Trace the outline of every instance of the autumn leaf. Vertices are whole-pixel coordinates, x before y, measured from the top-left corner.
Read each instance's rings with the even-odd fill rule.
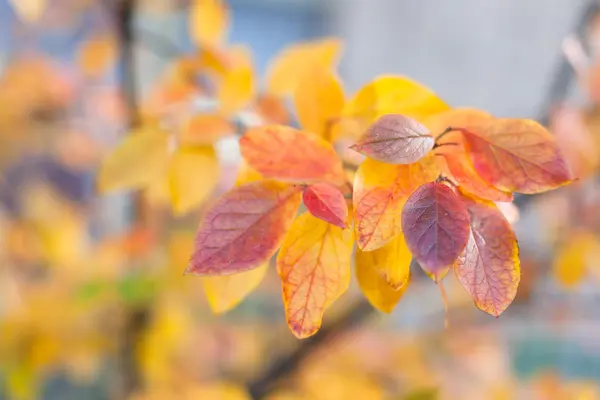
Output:
[[[476,171],[486,180],[499,189],[510,192],[517,192],[531,194],[543,192],[570,183],[572,179],[565,161],[560,153],[555,138],[542,126],[535,121],[523,119],[493,119],[482,125],[460,129],[467,143],[468,151]]]
[[[446,184],[442,182],[430,182],[419,187],[407,200],[402,213],[402,228],[408,248],[424,270],[437,282],[441,279],[463,251],[469,239],[469,216],[466,206],[458,195]]]
[[[238,171],[236,178],[235,185],[238,186],[247,183],[258,181],[264,179],[262,175],[252,168],[242,159]]]
[[[105,73],[109,67],[115,63],[118,57],[118,52],[115,38],[106,35],[104,36],[96,37],[82,43],[77,53],[77,63],[83,72],[89,76],[94,77],[98,77]]]
[[[356,268],[356,276],[360,287],[365,296],[372,305],[377,309],[386,313],[391,313],[403,295],[408,285],[410,277],[410,265],[412,257],[405,244],[403,237],[400,244],[395,240],[380,248],[373,251],[364,252],[359,249],[356,250],[355,260]],[[404,248],[399,250],[400,245]],[[392,286],[390,281],[395,285]]]
[[[205,201],[215,188],[218,182],[219,176],[219,166],[215,151],[212,146],[186,146],[178,149],[170,160],[169,173],[169,178],[171,201],[174,210],[176,214],[185,214]]]
[[[341,228],[345,228],[348,215],[348,210],[344,196],[339,189],[326,183],[317,183],[306,188],[303,193],[303,203],[311,214],[316,217]]]
[[[400,214],[409,195],[421,185],[437,178],[438,174],[437,166],[434,157],[426,157],[416,163],[405,165],[395,165],[384,163],[367,158],[359,167],[356,173],[354,182],[353,203],[356,237],[358,247],[364,251],[372,251],[386,244],[402,231]]]
[[[573,232],[558,250],[553,263],[553,274],[556,280],[564,287],[568,289],[573,288],[580,283],[590,271],[590,266],[595,265],[600,258],[600,240],[597,235],[589,232],[581,231],[583,232]]]
[[[363,155],[379,161],[394,164],[408,164],[416,162],[427,154],[434,147],[434,138],[425,126],[411,118],[398,114],[388,114],[381,117],[374,123],[369,128],[356,144],[350,147]]]
[[[324,140],[313,134],[297,130],[289,127],[274,125],[250,128],[240,140],[240,147],[242,155],[249,165],[265,177],[285,181],[304,183],[309,183],[319,181],[325,181],[335,184],[342,184],[346,181],[341,162],[332,146]]]
[[[338,39],[330,38],[326,38],[320,40],[298,43],[285,48],[281,53],[277,54],[270,64],[267,74],[267,92],[276,96],[283,96],[293,94],[296,89],[305,76],[307,72],[319,67],[331,70],[337,61],[342,45]]]
[[[190,35],[197,46],[210,45],[217,45],[223,42],[227,33],[229,22],[229,10],[223,0],[193,0],[189,15],[189,23]]]
[[[149,185],[161,171],[167,161],[167,134],[154,125],[147,125],[140,128],[128,134],[122,142],[104,159],[99,172],[98,187],[101,192],[106,192],[127,189],[137,189]]]
[[[474,300],[476,306],[483,311],[496,317],[506,310],[515,297],[520,279],[520,271],[519,250],[516,237],[510,225],[500,210],[491,202],[471,197],[462,197],[468,211],[471,226],[468,243],[463,253],[456,262],[454,269],[456,275],[461,284]]]
[[[213,144],[222,138],[233,133],[234,132],[234,128],[227,118],[217,114],[198,114],[190,118],[185,122],[180,135],[180,142],[184,145],[208,145]]]
[[[331,129],[334,122],[341,114],[344,104],[344,94],[343,89],[339,80],[330,69],[322,67],[315,67],[304,75],[303,79],[294,92],[293,100],[299,121],[304,130],[314,133],[323,138],[329,139]]]
[[[283,298],[287,322],[294,335],[299,338],[305,338],[311,336],[317,332],[321,325],[324,311],[342,294],[348,289],[350,278],[350,259],[352,252],[352,237],[351,232],[332,225],[313,216],[308,212],[299,216],[294,222],[285,239],[277,258],[277,266],[283,287]]]
[[[366,131],[368,127],[380,117],[387,114],[401,114],[408,117],[420,120],[429,115],[448,110],[449,106],[436,96],[430,89],[411,79],[400,76],[380,76],[360,89],[351,100],[346,103],[343,112],[342,130],[345,135],[356,137]]]
[[[284,125],[289,123],[290,119],[290,115],[283,100],[276,96],[268,93],[264,93],[259,95],[255,102],[255,106],[256,110],[268,124],[279,124]]]
[[[301,201],[299,188],[292,185],[268,181],[258,181],[235,187],[220,198],[208,211],[202,222],[196,237],[195,249],[186,273],[201,275],[228,275],[259,267],[271,257],[280,246],[286,233],[291,225]]]
[[[235,307],[261,283],[266,273],[269,266],[268,262],[254,269],[236,274],[225,276],[218,276],[203,278],[203,286],[209,305],[214,313],[219,314],[227,312]]]
[[[217,96],[220,106],[220,112],[224,115],[232,115],[248,105],[255,94],[254,70],[250,51],[246,47],[238,46],[230,50],[235,61],[232,68],[226,71],[218,88]]]

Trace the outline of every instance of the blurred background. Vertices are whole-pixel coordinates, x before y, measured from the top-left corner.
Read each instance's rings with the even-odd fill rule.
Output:
[[[370,308],[354,283],[326,315],[324,329],[313,338],[299,342],[286,328],[278,277],[272,265],[256,290],[227,314],[214,314],[205,298],[203,278],[183,275],[203,205],[175,214],[159,195],[151,202],[136,191],[99,195],[95,178],[101,161],[144,119],[164,115],[183,99],[194,104],[196,114],[211,106],[206,92],[166,84],[178,62],[200,51],[190,28],[191,0],[0,0],[0,399],[367,399],[600,399],[600,190],[596,174],[600,160],[600,64],[596,58],[600,45],[599,4],[589,0],[451,0],[229,0],[229,43],[242,43],[251,49],[258,89],[273,57],[291,43],[325,37],[339,37],[345,45],[338,69],[348,96],[379,74],[404,74],[425,84],[453,106],[480,107],[498,116],[534,118],[551,127],[580,179],[576,184],[544,195],[517,198],[512,212],[521,248],[522,280],[516,301],[499,320],[478,311],[452,275],[445,280],[450,303],[450,327],[444,330],[444,307],[436,286],[426,277],[417,274],[397,308],[389,317]],[[234,137],[217,142],[220,177],[209,200],[233,185],[241,160]]]

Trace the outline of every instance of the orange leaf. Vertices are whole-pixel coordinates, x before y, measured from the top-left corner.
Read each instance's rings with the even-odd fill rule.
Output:
[[[109,36],[103,36],[84,42],[79,49],[77,55],[77,63],[84,73],[93,77],[97,77],[104,73],[111,64],[114,64],[117,59],[118,54],[115,39]]]
[[[266,121],[270,124],[279,124],[284,125],[289,123],[290,119],[289,113],[282,99],[270,94],[267,93],[260,95],[256,101],[256,110],[263,118]]]
[[[408,196],[417,188],[425,183],[433,180],[439,175],[434,157],[426,157],[416,163],[405,165],[393,165],[369,159],[365,160],[357,170],[354,182],[353,204],[355,219],[355,228],[358,247],[365,251],[374,250],[386,244],[402,231],[400,214]]]
[[[207,45],[216,45],[222,43],[226,35],[229,23],[229,10],[224,1],[220,0],[193,0],[190,11],[189,18],[189,23],[190,35],[196,45],[200,46]]]
[[[365,252],[358,249],[356,256],[356,262],[369,265],[381,278],[385,284],[394,290],[398,290],[406,284],[410,273],[410,266],[412,259],[412,255],[408,248],[403,234],[399,233],[387,244],[375,250]]]
[[[311,336],[317,332],[321,325],[324,311],[342,294],[348,289],[350,278],[350,259],[352,251],[352,236],[350,232],[334,226],[313,216],[309,213],[304,213],[296,219],[286,237],[277,258],[277,266],[283,287],[283,297],[287,321],[292,332],[299,338],[305,338]]]
[[[457,185],[467,192],[482,198],[495,201],[512,201],[512,194],[498,189],[485,180],[478,174],[469,158],[462,134],[458,131],[452,131],[445,134],[444,138],[439,141],[441,147],[436,151],[443,156],[443,159],[437,158],[440,163],[445,163],[446,170],[445,174]],[[485,123],[493,118],[489,113],[477,109],[459,108],[437,114],[425,120],[425,124],[433,133],[438,135],[452,127],[474,126],[478,124]]]
[[[186,273],[201,275],[228,275],[256,268],[270,258],[279,247],[295,216],[300,203],[300,191],[298,187],[269,181],[258,181],[235,187],[218,200],[208,211],[197,233],[194,252]]]
[[[467,142],[469,154],[476,170],[483,178],[501,190],[531,194],[543,192],[567,184],[571,182],[571,176],[565,161],[561,155],[554,137],[542,126],[535,121],[522,119],[495,119],[478,126],[461,129]]]
[[[409,252],[408,263],[403,268],[404,279],[400,287],[396,289],[390,286],[374,267],[373,262],[372,254],[381,250],[380,249],[370,252],[363,252],[357,249],[355,262],[356,266],[356,277],[361,290],[371,305],[382,312],[391,313],[403,295],[408,285],[410,277],[409,266],[411,258]]]
[[[293,45],[286,48],[271,61],[267,74],[267,92],[273,95],[280,96],[292,94],[303,79],[306,73],[316,67],[331,69],[337,61],[338,56],[342,46],[339,40],[332,38],[328,38],[315,41],[299,43]]]
[[[459,196],[447,184],[440,182],[430,182],[419,187],[408,199],[402,213],[402,227],[408,247],[423,269],[437,282],[441,279],[463,251],[469,239],[469,215],[466,207]]]
[[[463,197],[470,217],[471,229],[468,242],[463,254],[457,260],[454,269],[456,276],[466,291],[470,294],[478,308],[494,316],[498,316],[508,307],[515,297],[520,279],[520,271],[519,250],[516,237],[510,225],[500,210],[491,202],[469,197]]]
[[[326,183],[317,183],[306,188],[303,193],[303,200],[304,204],[310,213],[314,216],[325,221],[342,228],[346,228],[346,222],[348,215],[348,210],[344,196],[339,189]]]
[[[224,117],[220,115],[210,114],[200,114],[192,117],[186,122],[183,128],[180,139],[182,144],[189,145],[204,145],[213,144],[223,137],[228,135],[235,131],[231,123]]]
[[[294,104],[300,124],[305,130],[316,134],[327,139],[334,120],[340,117],[344,104],[344,92],[338,79],[333,72],[326,68],[322,67],[315,67],[304,75],[304,77],[294,92]]]
[[[383,116],[370,126],[366,133],[351,148],[366,156],[379,161],[394,164],[409,164],[417,161],[426,155],[429,151],[433,149],[434,143],[433,137],[426,127],[422,125],[413,119],[399,114],[388,114]]]
[[[250,166],[267,178],[296,182],[303,182],[326,181],[336,184],[342,184],[346,181],[341,162],[332,146],[324,140],[315,135],[288,127],[276,125],[254,127],[249,129],[240,140],[241,153]]]

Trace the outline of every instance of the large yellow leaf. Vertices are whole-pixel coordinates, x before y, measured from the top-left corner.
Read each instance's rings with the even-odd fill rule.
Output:
[[[202,278],[204,290],[210,306],[214,313],[220,314],[229,311],[235,307],[261,283],[269,266],[268,262],[255,269],[233,275]]]
[[[364,133],[370,124],[382,116],[388,114],[399,114],[419,120],[429,115],[448,110],[449,106],[428,88],[417,82],[401,76],[381,76],[361,88],[351,100],[346,103],[343,112],[343,118],[338,128],[342,131],[338,134],[356,137]]]
[[[337,60],[342,44],[338,39],[330,38],[320,40],[308,42],[298,43],[286,48],[273,59],[267,72],[267,90],[270,94],[281,96],[292,94],[303,79],[306,73],[316,67],[322,67],[328,69],[332,69]]]
[[[410,274],[409,268],[411,259],[410,254],[403,259],[387,249],[391,244],[393,248],[393,242],[381,248],[370,252],[364,252],[357,248],[355,261],[356,267],[356,276],[360,287],[367,300],[377,309],[386,313],[391,313],[403,295],[408,285]],[[378,270],[385,266],[380,263],[384,259],[390,259],[395,265],[396,274],[403,280],[397,288],[392,287],[381,275]]]
[[[209,45],[216,45],[222,43],[225,38],[229,24],[229,10],[223,0],[193,0],[190,11],[189,18],[189,26],[191,38],[197,46]]]
[[[588,232],[577,232],[572,234],[569,238],[559,249],[553,264],[553,273],[558,282],[565,288],[572,288],[578,284],[583,280],[587,273],[593,271],[589,269],[590,266],[595,265],[600,261],[600,238],[592,233]]]
[[[350,231],[339,228],[317,218],[306,212],[297,218],[285,238],[277,259],[277,266],[283,287],[283,298],[287,321],[292,332],[299,338],[305,338],[311,336],[317,332],[321,325],[324,312],[337,298],[347,290],[350,278],[350,259],[352,251],[352,235]]]
[[[47,0],[9,0],[9,2],[13,7],[15,13],[23,22],[28,23],[35,23],[40,19],[44,12],[47,6]]]
[[[372,251],[365,252],[358,250],[356,256],[356,264],[367,265],[379,275],[387,285],[396,290],[402,288],[406,283],[409,277],[410,267],[412,256],[408,248],[402,233],[399,233],[388,243],[382,247]]]
[[[204,146],[190,147],[192,146],[179,148],[170,160],[169,178],[171,198],[173,209],[177,214],[183,214],[198,206],[212,193],[219,179],[219,166],[215,151],[212,146]]]
[[[336,119],[340,117],[344,104],[344,92],[339,80],[330,69],[319,66],[307,72],[303,79],[294,92],[294,103],[299,121],[304,130],[315,133],[322,137],[328,139],[332,127]]]
[[[167,134],[156,126],[150,124],[132,132],[106,157],[101,166],[98,179],[98,189],[102,192],[106,192],[124,189],[136,189],[148,186],[163,169],[167,160]]]

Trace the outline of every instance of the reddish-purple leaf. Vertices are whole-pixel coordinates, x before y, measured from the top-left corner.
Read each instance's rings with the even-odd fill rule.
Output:
[[[303,201],[305,206],[312,215],[322,220],[342,228],[346,228],[346,221],[348,214],[348,208],[343,193],[337,188],[326,183],[317,183],[306,188],[303,194]]]
[[[258,267],[270,258],[280,246],[293,221],[301,201],[300,188],[294,185],[280,183],[272,181],[256,181],[236,187],[228,192],[215,203],[207,213],[196,236],[195,249],[186,273],[201,275],[226,275],[240,272]]]
[[[373,123],[359,141],[350,148],[370,158],[383,162],[394,164],[408,164],[416,162],[427,154],[434,147],[434,139],[429,130],[414,119],[398,114],[389,114],[383,116]]]
[[[411,252],[422,268],[432,276],[437,281],[442,278],[463,251],[468,241],[470,232],[469,217],[466,206],[460,198],[449,186],[442,182],[431,182],[421,186],[408,198],[402,213],[402,229],[404,233],[406,242]]]

